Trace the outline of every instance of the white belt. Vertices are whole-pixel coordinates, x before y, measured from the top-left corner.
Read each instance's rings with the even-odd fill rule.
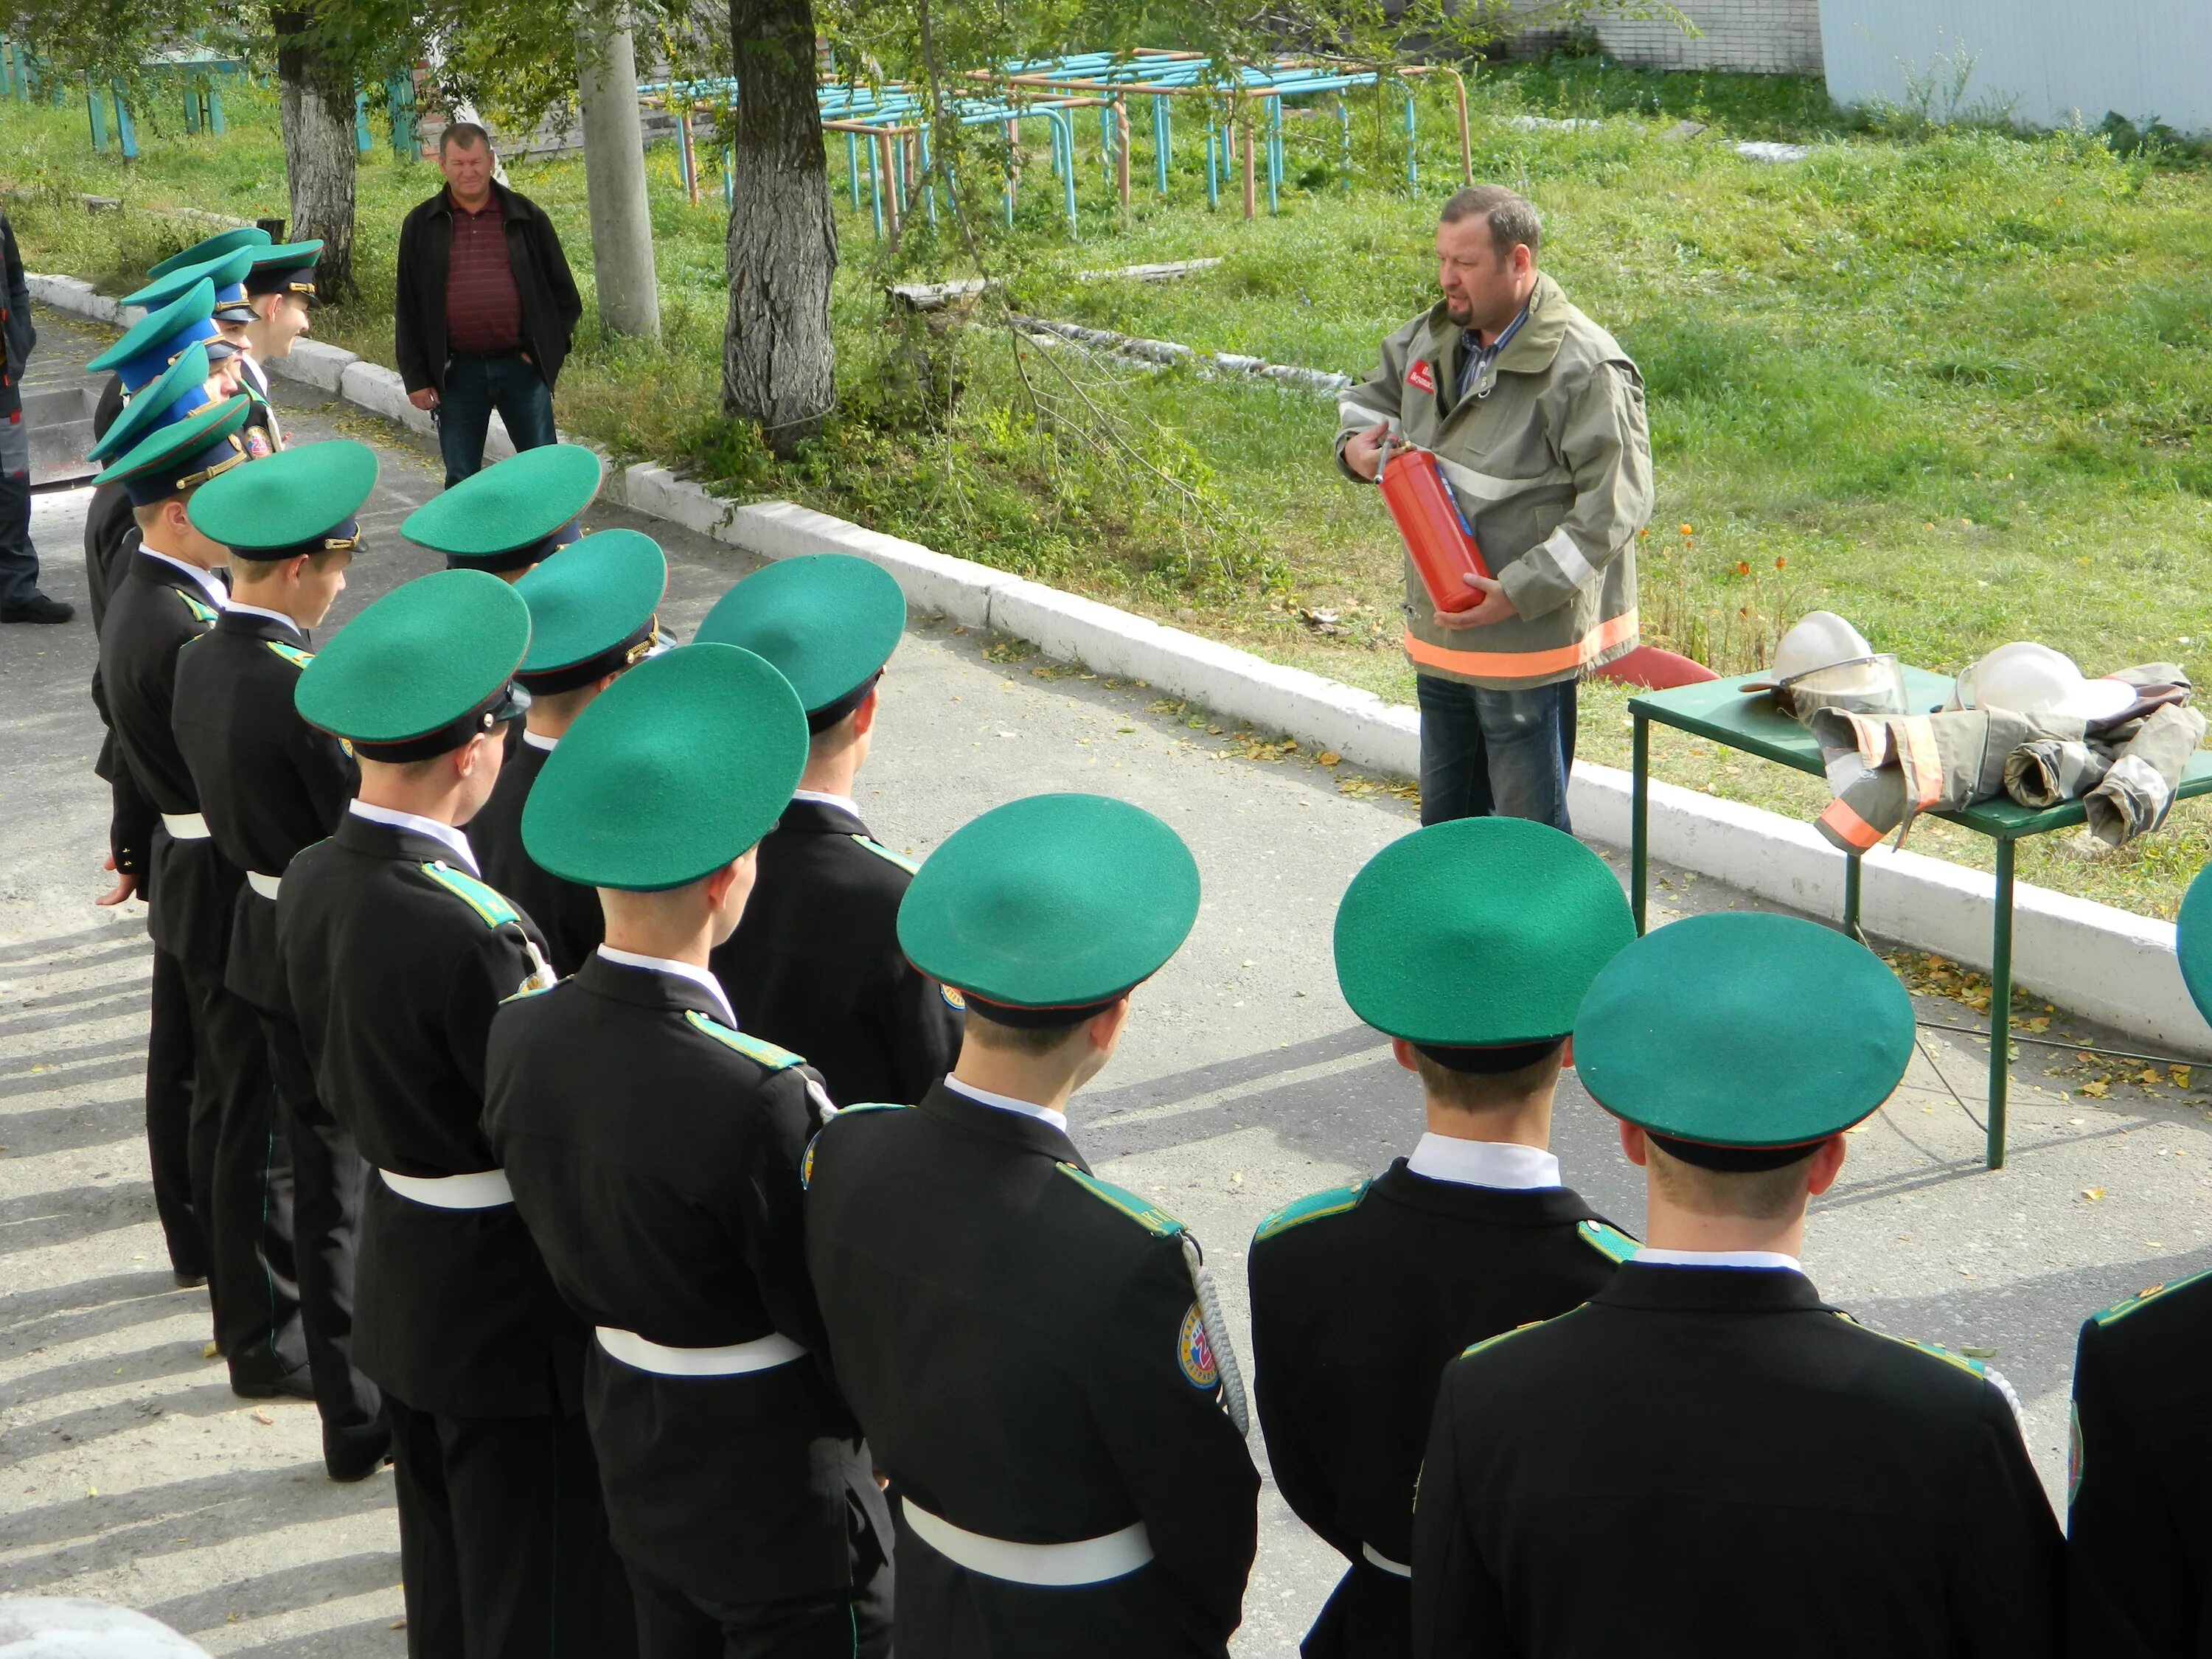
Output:
[[[1401,1578],[1410,1579],[1413,1576],[1412,1567],[1387,1558],[1369,1544],[1363,1541],[1361,1547],[1362,1557],[1370,1565],[1386,1572]]]
[[[1060,1588],[1093,1584],[1127,1576],[1152,1561],[1154,1554],[1146,1527],[1140,1521],[1106,1535],[1064,1543],[1036,1544],[1005,1540],[966,1531],[902,1497],[902,1510],[913,1533],[957,1566],[998,1579],[1039,1587]]]
[[[204,816],[196,812],[183,814],[160,814],[161,822],[173,841],[196,841],[210,839],[211,834]]]
[[[634,1369],[664,1376],[680,1377],[724,1376],[747,1374],[781,1366],[802,1357],[806,1351],[799,1344],[778,1332],[749,1342],[718,1347],[673,1347],[654,1343],[631,1332],[615,1328],[598,1327],[595,1331],[599,1346],[611,1357]]]
[[[274,902],[279,897],[282,878],[249,870],[246,874],[246,883],[256,894],[264,898]]]
[[[380,1169],[379,1173],[386,1184],[398,1194],[420,1204],[447,1210],[465,1211],[483,1210],[511,1204],[514,1200],[503,1169],[430,1178],[410,1176]]]

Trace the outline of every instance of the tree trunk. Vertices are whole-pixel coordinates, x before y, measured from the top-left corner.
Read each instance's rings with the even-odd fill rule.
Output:
[[[325,300],[343,302],[356,294],[350,263],[354,240],[356,153],[354,83],[349,68],[317,45],[312,32],[313,15],[302,10],[273,10],[281,94],[281,121],[288,175],[292,239],[320,239],[325,243],[315,274],[319,295]]]
[[[579,37],[579,84],[598,312],[602,328],[608,333],[658,338],[660,325],[631,31],[613,23],[601,30],[586,30]]]
[[[735,72],[741,90],[733,113],[733,197],[727,240],[729,314],[724,351],[722,402],[727,414],[759,422],[770,448],[781,456],[817,431],[834,403],[834,349],[830,330],[830,297],[837,249],[816,91],[815,30],[811,0],[730,0]]]

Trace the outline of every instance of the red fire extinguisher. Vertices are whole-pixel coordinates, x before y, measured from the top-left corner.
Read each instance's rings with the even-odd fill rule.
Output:
[[[1482,603],[1485,594],[1462,580],[1468,574],[1490,580],[1492,574],[1431,453],[1417,447],[1405,447],[1394,461],[1387,439],[1377,462],[1376,482],[1426,591],[1438,610],[1456,613]]]

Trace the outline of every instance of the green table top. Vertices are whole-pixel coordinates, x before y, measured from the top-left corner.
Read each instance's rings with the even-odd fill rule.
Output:
[[[1741,691],[1743,684],[1764,680],[1762,675],[1746,675],[1661,691],[1646,691],[1629,700],[1632,714],[1673,726],[1801,771],[1818,775],[1825,770],[1820,748],[1803,725],[1775,711],[1771,697]],[[1935,816],[2000,840],[2014,840],[2084,823],[2086,811],[2078,799],[2039,811],[2000,797],[1960,811],[1935,812]],[[1950,677],[1907,666],[1903,670],[1910,709],[1936,710],[1948,702],[1954,683]],[[2212,793],[2212,751],[2200,750],[2193,756],[2177,791],[2177,799]]]

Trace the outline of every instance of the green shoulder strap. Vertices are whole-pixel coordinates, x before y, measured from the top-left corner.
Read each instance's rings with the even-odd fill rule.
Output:
[[[466,902],[489,927],[520,921],[520,913],[495,888],[440,860],[423,862],[419,866],[428,877]]]
[[[803,1057],[769,1042],[753,1037],[695,1010],[686,1012],[686,1021],[698,1030],[750,1059],[773,1073],[803,1064]]]
[[[521,988],[501,1000],[502,1003],[512,1003],[543,994],[554,988],[552,984],[538,984],[526,982]]]
[[[1578,1224],[1577,1233],[1583,1242],[1617,1265],[1626,1262],[1634,1255],[1639,1247],[1638,1241],[1606,1223],[1594,1219],[1587,1219]]]
[[[2101,1327],[2120,1319],[2166,1294],[2198,1282],[2212,1273],[2212,1267],[2196,1273],[2151,1285],[2093,1315],[2094,1322]]]
[[[281,641],[270,641],[264,642],[271,652],[296,668],[304,669],[313,659],[314,653]]]
[[[1175,1237],[1184,1232],[1183,1224],[1167,1212],[1133,1194],[1084,1172],[1073,1164],[1060,1161],[1054,1167],[1093,1196],[1139,1224],[1158,1237]]]
[[[1512,1329],[1475,1342],[1463,1350],[1462,1358],[1485,1352],[1518,1335],[1553,1322],[1550,1320],[1539,1320],[1527,1322]],[[1565,1319],[1580,1309],[1575,1309],[1553,1317]]]
[[[860,834],[854,834],[849,838],[864,848],[911,875],[915,874],[920,867],[917,862],[895,852],[867,836]]]
[[[1923,1353],[1978,1378],[1988,1376],[1988,1366],[1982,1361],[1933,1342],[1899,1336],[1866,1325],[1847,1312],[1838,1310],[1838,1316],[1858,1328]]]
[[[180,589],[173,589],[197,622],[210,628],[216,622],[219,613],[203,600]]]
[[[1353,1210],[1359,1205],[1370,1182],[1366,1178],[1356,1183],[1310,1194],[1272,1212],[1262,1220],[1255,1233],[1253,1243],[1261,1243],[1302,1224]]]

